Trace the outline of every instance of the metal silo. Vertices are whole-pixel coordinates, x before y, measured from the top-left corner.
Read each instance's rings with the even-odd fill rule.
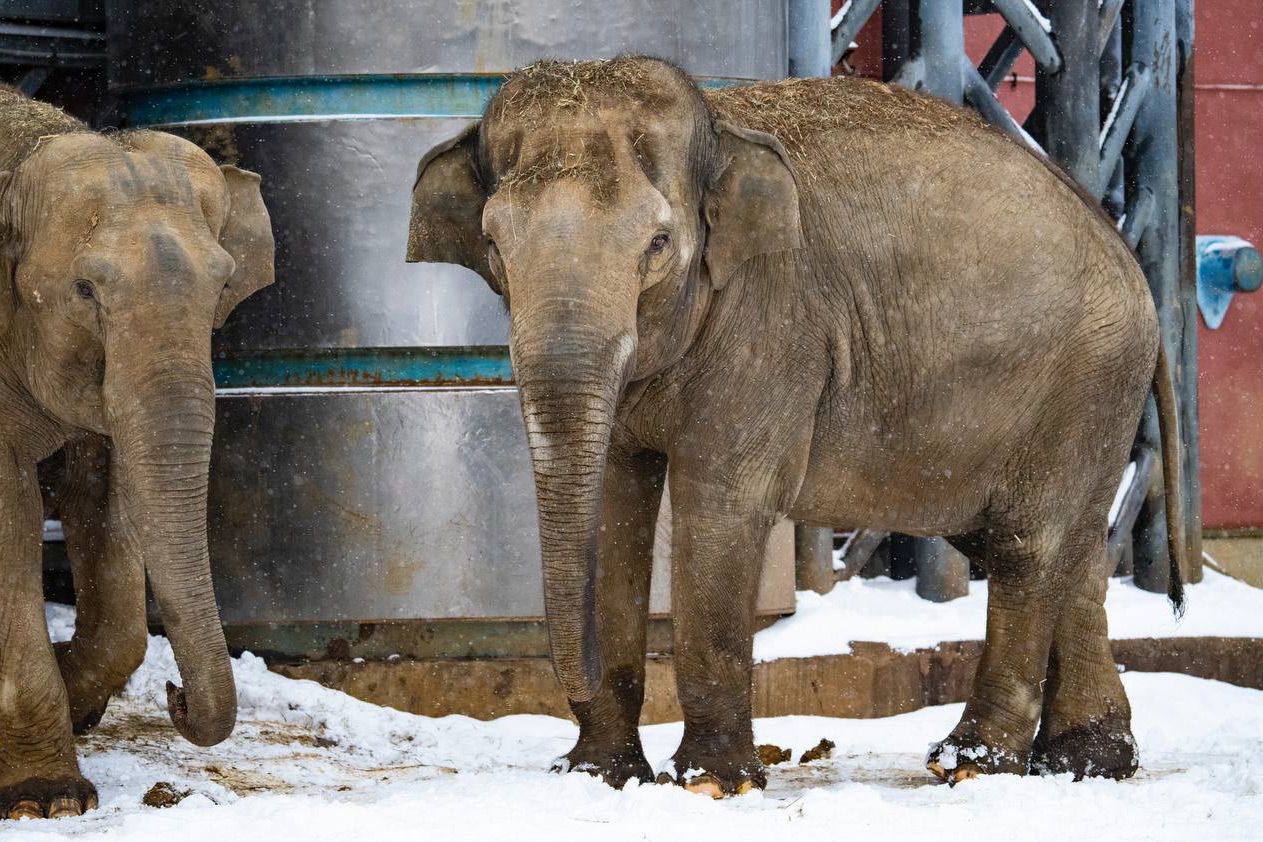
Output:
[[[503,72],[540,57],[580,60],[640,51],[673,60],[698,77],[719,80],[778,78],[787,74],[785,0],[641,0],[618,4],[564,0],[386,0],[358,4],[332,0],[115,0],[107,3],[111,85],[128,124],[162,127],[194,138],[219,159],[260,172],[277,239],[277,284],[246,302],[217,337],[218,426],[211,484],[211,549],[222,614],[238,644],[294,654],[317,652],[326,642],[365,640],[362,623],[402,620],[530,621],[543,615],[531,467],[507,354],[505,315],[482,281],[458,267],[403,263],[412,176],[420,153],[478,113]],[[785,524],[778,530],[776,575],[765,576],[764,607],[792,609],[792,542]],[[383,642],[381,652],[448,653],[415,638]],[[486,633],[462,654],[496,653]],[[653,608],[666,608],[660,574]]]

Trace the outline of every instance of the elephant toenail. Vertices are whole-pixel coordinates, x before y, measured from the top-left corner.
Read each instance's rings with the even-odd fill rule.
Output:
[[[695,793],[708,795],[713,799],[719,800],[723,798],[724,794],[720,785],[714,778],[708,775],[702,775],[685,782],[684,787],[687,791]]]
[[[58,818],[78,816],[84,812],[82,806],[77,799],[69,797],[58,797],[53,800],[49,806],[48,813],[48,818]]]
[[[44,818],[44,812],[40,804],[36,801],[28,799],[24,799],[16,803],[9,811],[8,817],[15,820],[24,818],[35,819]]]
[[[955,770],[952,775],[951,783],[954,785],[964,780],[975,779],[979,777],[980,773],[978,769],[973,767],[963,767]]]

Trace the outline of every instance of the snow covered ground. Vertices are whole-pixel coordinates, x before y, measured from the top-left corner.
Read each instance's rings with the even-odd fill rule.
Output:
[[[971,581],[968,596],[945,603],[929,603],[915,595],[915,580],[893,581],[887,578],[868,580],[857,577],[838,584],[829,594],[797,593],[797,612],[755,635],[755,656],[758,661],[848,653],[851,641],[883,641],[902,651],[932,646],[944,641],[979,640],[984,637],[987,582]],[[1205,567],[1203,582],[1186,589],[1186,613],[1177,621],[1164,595],[1142,591],[1126,579],[1111,578],[1106,603],[1111,639],[1215,636],[1263,638],[1263,591]]]
[[[101,809],[81,818],[0,824],[0,840],[94,839],[239,842],[250,840],[357,840],[536,839],[952,839],[1101,838],[1124,839],[1259,839],[1263,825],[1263,692],[1178,675],[1126,674],[1143,761],[1138,777],[1124,783],[997,776],[951,788],[935,783],[921,766],[925,748],[952,728],[962,706],[950,705],[881,720],[790,717],[757,721],[756,738],[793,750],[795,758],[825,736],[838,744],[833,757],[804,765],[793,763],[771,767],[769,790],[718,803],[673,787],[647,785],[616,792],[583,775],[556,776],[545,772],[549,760],[569,748],[577,730],[564,719],[521,715],[484,723],[458,716],[431,719],[376,707],[314,684],[269,674],[261,660],[247,655],[235,661],[241,710],[238,728],[228,742],[201,750],[179,739],[165,718],[163,682],[177,675],[169,647],[163,638],[152,638],[146,662],[95,732],[79,741],[83,768],[100,789]],[[666,761],[680,736],[679,723],[643,728],[648,756],[656,766]],[[191,794],[167,810],[142,805],[142,797],[158,781]],[[57,639],[69,635],[69,609],[49,607],[50,628]]]

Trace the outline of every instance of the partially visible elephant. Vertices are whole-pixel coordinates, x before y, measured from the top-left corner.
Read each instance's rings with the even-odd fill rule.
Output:
[[[206,543],[206,492],[214,413],[210,336],[242,299],[273,281],[273,238],[257,175],[216,164],[194,144],[154,130],[99,135],[58,110],[0,86],[0,818],[76,815],[96,805],[96,791],[77,766],[72,730],[90,727],[143,658],[146,645],[145,582],[148,577],[186,689],[168,685],[169,715],[182,736],[199,745],[213,745],[230,735],[236,716],[235,687],[211,582]],[[73,640],[53,651],[43,615],[41,548],[43,512],[36,463],[65,448],[57,499],[72,557],[79,612]]]
[[[1109,220],[1060,173],[967,111],[903,89],[856,79],[796,80],[701,92],[683,72],[659,60],[629,57],[603,62],[533,64],[509,76],[477,125],[423,155],[414,189],[408,260],[458,263],[477,271],[505,300],[511,319],[510,345],[534,467],[548,621],[554,668],[581,728],[577,744],[560,766],[594,772],[615,785],[652,776],[636,730],[643,697],[646,613],[653,523],[666,476],[671,484],[676,679],[686,723],[682,743],[662,776],[716,796],[765,785],[751,730],[752,618],[764,544],[775,518],[945,537],[990,573],[987,642],[961,723],[929,754],[928,767],[945,780],[1034,769],[1122,777],[1137,768],[1128,703],[1109,650],[1105,612],[1107,514],[1151,384],[1158,386],[1168,490],[1179,486],[1174,401],[1146,279]],[[1179,601],[1180,514],[1170,511],[1173,599]]]

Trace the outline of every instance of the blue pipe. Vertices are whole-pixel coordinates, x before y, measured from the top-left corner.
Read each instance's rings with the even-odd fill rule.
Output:
[[[268,77],[191,82],[121,92],[123,107],[131,126],[167,126],[187,124],[270,122],[325,119],[370,119],[375,117],[478,118],[504,79],[498,74],[376,75]],[[747,84],[752,80],[707,77],[697,79],[699,85],[711,88]]]
[[[477,347],[414,347],[398,348],[261,352],[221,357],[212,363],[217,388],[250,389],[281,387],[319,388],[362,386],[462,386],[466,387],[512,385],[513,377],[507,346],[481,346]]]

